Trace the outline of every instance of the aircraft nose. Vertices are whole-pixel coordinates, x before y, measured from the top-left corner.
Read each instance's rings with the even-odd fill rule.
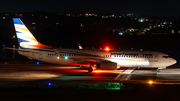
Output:
[[[171,58],[169,59],[169,63],[173,65],[174,64],[178,62],[174,59],[172,58]]]

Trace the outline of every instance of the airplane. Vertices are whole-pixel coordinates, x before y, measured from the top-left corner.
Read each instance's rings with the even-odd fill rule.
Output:
[[[79,42],[78,45],[79,49],[83,49],[83,48]]]
[[[41,43],[36,40],[36,39],[21,20],[19,19],[21,18],[13,18],[14,25],[19,45],[19,49],[10,48],[6,48],[9,49],[16,50],[19,54],[29,58],[30,59],[34,59],[40,61],[49,63],[53,64],[75,66],[86,66],[88,67],[88,71],[91,72],[95,69],[93,68],[96,67],[96,69],[105,70],[116,70],[121,67],[136,68],[157,68],[157,70],[161,69],[165,69],[167,67],[176,63],[177,61],[166,54],[160,52],[152,51],[140,51],[128,50],[130,51],[123,50],[109,49],[109,48],[97,50],[89,49],[83,49],[81,45],[79,43],[79,49],[57,49],[47,45]]]

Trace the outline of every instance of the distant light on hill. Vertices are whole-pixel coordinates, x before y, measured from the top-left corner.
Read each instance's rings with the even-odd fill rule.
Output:
[[[123,35],[123,33],[121,32],[119,32],[119,35]]]

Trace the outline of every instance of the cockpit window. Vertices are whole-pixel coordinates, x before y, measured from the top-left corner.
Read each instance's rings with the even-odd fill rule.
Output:
[[[169,58],[169,56],[162,56],[165,58]]]

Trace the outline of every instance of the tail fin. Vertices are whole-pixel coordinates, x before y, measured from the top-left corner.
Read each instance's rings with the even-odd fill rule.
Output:
[[[15,27],[16,33],[18,40],[20,48],[31,48],[35,49],[46,48],[50,49],[48,48],[54,48],[50,46],[49,46],[39,43],[36,39],[27,28],[20,19],[21,18],[13,18],[14,25]]]
[[[81,44],[78,43],[78,45],[79,49],[83,49],[83,46],[82,48]]]

